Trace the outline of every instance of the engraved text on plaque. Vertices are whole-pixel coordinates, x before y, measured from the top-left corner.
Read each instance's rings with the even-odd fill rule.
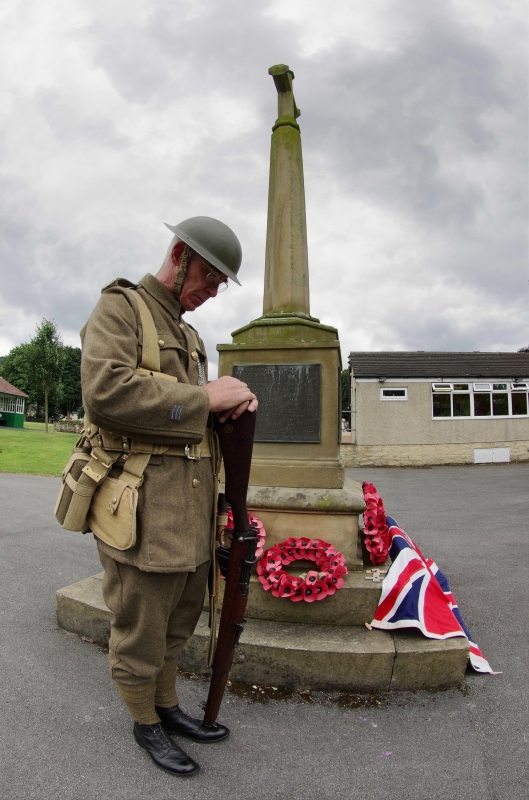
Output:
[[[246,383],[257,396],[259,401],[255,437],[255,442],[320,442],[321,372],[321,364],[265,364],[261,365],[235,365],[232,372],[233,376]]]

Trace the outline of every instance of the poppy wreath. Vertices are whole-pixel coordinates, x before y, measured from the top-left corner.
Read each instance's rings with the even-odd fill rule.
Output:
[[[319,539],[299,538],[292,537],[268,549],[261,558],[257,566],[258,579],[265,590],[271,590],[272,596],[288,598],[293,602],[312,602],[321,600],[342,588],[347,571],[344,554],[338,552],[328,543]],[[319,568],[297,576],[287,573],[284,568],[296,560],[313,560]]]
[[[386,516],[382,499],[373,484],[365,482],[362,485],[366,507],[363,515],[364,521],[365,546],[369,553],[371,563],[375,565],[384,563],[387,559],[390,545],[390,536],[386,520]]]

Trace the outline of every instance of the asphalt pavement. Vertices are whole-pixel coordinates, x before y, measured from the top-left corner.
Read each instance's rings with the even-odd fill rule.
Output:
[[[0,474],[0,679],[2,718],[0,730],[0,797],[4,800],[144,800],[213,800],[221,796],[236,800],[331,800],[345,798],[374,800],[526,800],[529,796],[528,744],[529,735],[527,610],[529,603],[529,463],[423,469],[348,469],[350,478],[375,482],[389,512],[446,574],[473,637],[500,676],[468,674],[461,690],[389,694],[359,699],[357,707],[341,708],[332,695],[316,694],[309,703],[300,696],[261,704],[229,693],[224,701],[220,717],[232,730],[229,740],[210,747],[181,742],[203,769],[188,781],[160,772],[133,740],[130,720],[107,673],[105,653],[96,645],[58,629],[55,618],[55,591],[101,570],[92,538],[61,530],[51,514],[60,482],[54,478]],[[206,682],[182,677],[178,686],[182,706],[198,716],[207,692]]]

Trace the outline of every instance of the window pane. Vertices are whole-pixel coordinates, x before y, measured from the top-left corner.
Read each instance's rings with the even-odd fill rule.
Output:
[[[468,391],[469,389],[469,384],[454,384],[453,389],[454,387],[454,391]]]
[[[491,394],[477,393],[474,396],[474,416],[491,416]]]
[[[524,393],[512,393],[511,397],[512,399],[512,411],[513,415],[527,415],[527,395]]]
[[[451,395],[435,394],[432,396],[433,400],[433,417],[451,417]]]
[[[505,416],[509,414],[508,397],[508,393],[503,393],[499,394],[493,394],[493,416]]]
[[[383,392],[383,396],[386,397],[405,397],[406,395],[406,390],[404,389],[384,389]]]
[[[453,394],[453,413],[454,417],[461,416],[470,416],[470,394]]]
[[[507,384],[505,383],[497,383],[493,384],[493,389],[496,390],[506,390],[507,388]]]

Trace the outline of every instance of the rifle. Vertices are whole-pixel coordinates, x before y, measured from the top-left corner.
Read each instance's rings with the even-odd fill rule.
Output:
[[[205,707],[204,726],[213,726],[219,711],[234,656],[234,651],[245,624],[244,614],[247,602],[251,569],[256,560],[255,555],[258,538],[257,532],[249,524],[246,502],[256,418],[256,412],[244,412],[237,420],[216,424],[225,470],[225,496],[232,509],[234,526],[227,571],[218,638],[212,670],[209,692]]]

